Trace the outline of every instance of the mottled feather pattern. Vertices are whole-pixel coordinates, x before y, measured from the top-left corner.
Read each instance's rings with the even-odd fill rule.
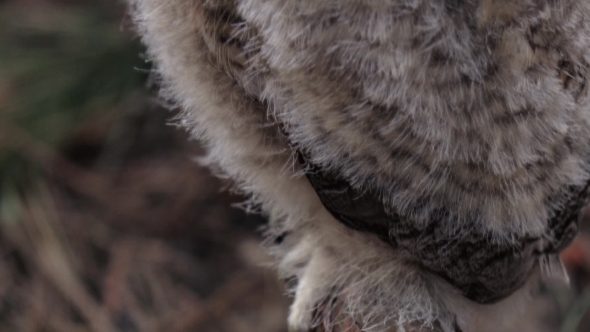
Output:
[[[406,254],[409,261],[415,261],[424,268],[440,275],[462,291],[464,296],[479,303],[488,303],[498,301],[509,295],[522,286],[531,274],[536,263],[536,258],[544,249],[539,244],[541,238],[523,238],[518,245],[494,244],[489,234],[474,231],[470,234],[446,234],[441,228],[441,218],[434,219],[425,228],[417,227],[412,221],[387,212],[378,196],[356,191],[349,184],[333,175],[327,175],[306,162],[303,169],[309,170],[308,177],[326,208],[339,220],[349,227],[362,231],[376,234],[395,249]],[[446,211],[440,211],[438,215],[444,215]]]
[[[540,235],[553,207],[546,204],[562,205],[566,197],[564,187],[582,184],[586,176],[588,116],[587,100],[576,102],[574,95],[563,88],[559,64],[566,60],[585,69],[584,49],[575,50],[575,44],[580,25],[586,24],[579,13],[582,3],[572,3],[560,12],[549,4],[564,6],[559,2],[533,2],[515,13],[523,14],[505,22],[486,18],[489,23],[471,22],[481,8],[456,13],[441,1],[322,1],[274,1],[270,2],[243,1],[240,5],[250,21],[259,24],[265,42],[260,50],[271,68],[276,68],[279,83],[268,86],[268,95],[280,121],[289,124],[291,137],[320,166],[342,174],[357,188],[379,191],[401,214],[426,223],[439,208],[450,210],[448,227],[475,225],[496,233],[498,241],[509,240],[507,233]],[[545,25],[555,27],[553,20],[571,20],[572,28],[550,37],[559,42],[532,49],[527,40],[533,25],[539,26],[533,33],[543,34]],[[565,149],[565,141],[575,142],[571,149]],[[571,54],[561,54],[563,49],[571,49]]]
[[[590,3],[581,0],[242,0],[129,0],[166,98],[185,111],[180,121],[209,147],[203,162],[224,176],[234,179],[238,188],[251,196],[251,205],[272,216],[269,238],[281,238],[271,249],[283,278],[296,281],[291,290],[295,296],[288,323],[300,331],[326,325],[333,312],[317,309],[327,301],[338,300],[338,313],[353,319],[359,330],[380,332],[414,326],[434,331],[486,331],[484,325],[500,312],[516,316],[538,284],[545,263],[570,243],[576,233],[578,211],[587,202],[590,155],[590,106],[587,91],[590,37]],[[476,304],[501,301],[493,306]]]

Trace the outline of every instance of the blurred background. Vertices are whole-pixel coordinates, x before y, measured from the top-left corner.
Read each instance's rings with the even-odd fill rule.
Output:
[[[221,182],[194,161],[202,153],[198,142],[191,140],[183,130],[170,125],[176,114],[162,107],[149,80],[150,65],[144,61],[142,48],[121,3],[107,0],[93,1],[67,0],[60,1],[21,0],[0,2],[0,331],[101,331],[284,331],[288,301],[261,245],[260,228],[265,220],[231,206],[244,200],[227,192],[230,184]]]
[[[194,161],[202,152],[201,147],[182,130],[173,126],[176,111],[166,109],[156,97],[156,90],[149,78],[150,64],[143,59],[143,50],[122,4],[113,0],[0,0],[0,331],[97,331],[176,331],[265,332],[286,331],[286,314],[289,301],[263,248],[260,234],[264,221],[260,216],[246,214],[236,206],[244,199],[230,193],[231,184],[220,181]],[[562,256],[571,275],[571,287],[544,289],[532,309],[522,316],[520,332],[555,331],[563,332],[590,331],[590,218],[584,216],[581,221],[582,234]]]

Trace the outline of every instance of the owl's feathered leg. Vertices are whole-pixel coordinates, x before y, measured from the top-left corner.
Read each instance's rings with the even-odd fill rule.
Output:
[[[330,290],[323,280],[327,277],[334,277],[325,274],[330,270],[336,271],[337,267],[331,265],[334,263],[328,259],[318,251],[311,253],[311,258],[308,263],[304,273],[299,280],[295,292],[296,296],[290,310],[288,321],[290,328],[296,331],[308,331],[313,325],[313,313],[317,305],[324,297],[329,296]]]

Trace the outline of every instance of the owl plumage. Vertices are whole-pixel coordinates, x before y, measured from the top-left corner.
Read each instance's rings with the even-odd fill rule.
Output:
[[[272,217],[268,233],[281,275],[292,282],[295,298],[289,319],[290,325],[301,332],[327,323],[335,310],[354,320],[362,331],[385,331],[393,326],[426,328],[443,331],[483,331],[477,324],[518,303],[523,305],[542,275],[562,274],[558,254],[576,235],[577,214],[587,200],[590,159],[590,107],[587,90],[590,38],[590,3],[581,0],[241,0],[130,0],[142,35],[162,84],[163,96],[184,110],[181,123],[206,142],[209,152],[203,161],[252,196],[250,204]]]

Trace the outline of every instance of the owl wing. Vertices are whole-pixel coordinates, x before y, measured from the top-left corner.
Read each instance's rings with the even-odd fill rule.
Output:
[[[424,227],[418,227],[416,223],[395,213],[394,208],[388,208],[376,192],[356,190],[349,182],[335,174],[327,172],[309,161],[300,151],[299,160],[306,175],[326,209],[338,220],[348,227],[373,234],[404,254],[408,260],[440,276],[459,289],[465,297],[479,303],[492,303],[507,297],[524,284],[531,274],[540,257],[556,254],[570,244],[577,231],[577,215],[588,199],[590,183],[578,188],[571,188],[571,200],[548,221],[546,233],[541,237],[526,237],[509,244],[495,243],[491,236],[475,230],[451,237],[440,230],[446,211],[438,211],[441,218],[432,220]]]

